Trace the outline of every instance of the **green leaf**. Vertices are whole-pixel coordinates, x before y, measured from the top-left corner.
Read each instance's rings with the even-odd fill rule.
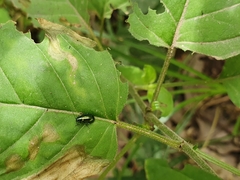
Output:
[[[133,66],[118,66],[118,68],[121,72],[123,76],[129,80],[131,82],[136,85],[148,85],[155,82],[156,78],[156,72],[154,68],[152,66],[148,65],[144,65],[144,67],[142,71],[140,68]]]
[[[162,87],[159,94],[157,101],[153,103],[152,109],[155,110],[153,111],[160,110],[161,112],[161,116],[164,117],[168,116],[173,110],[173,99],[171,94],[168,90],[163,87]],[[154,90],[155,89],[149,89],[148,92],[147,96],[148,96],[149,101],[151,101],[153,96]]]
[[[240,56],[236,56],[227,60],[224,65],[223,70],[221,74],[221,78],[226,78],[225,82],[224,80],[223,83],[224,87],[225,87],[228,94],[231,100],[236,106],[240,107],[240,84],[239,79],[240,73],[239,69],[240,65]]]
[[[178,171],[173,169],[169,167],[166,161],[161,159],[147,159],[145,162],[145,167],[147,178],[149,180],[161,179],[168,180],[176,180],[174,179],[181,180],[202,180],[204,176],[204,180],[219,180],[219,178],[211,174],[206,172],[199,168],[193,166],[187,165],[186,165],[182,171]]]
[[[132,2],[136,2],[141,10],[142,10],[142,11],[145,15],[148,11],[149,7],[152,9],[156,8],[160,9],[163,7],[159,5],[159,3],[160,5],[159,0],[144,1],[145,0],[132,0]]]
[[[101,19],[108,18],[108,19],[110,18],[113,11],[113,10],[117,9],[121,9],[123,12],[127,13],[127,7],[131,5],[130,4],[129,1],[115,0],[100,0],[102,1],[96,0],[93,0],[89,1],[89,9],[95,11],[95,12],[98,16]]]
[[[38,177],[46,177],[50,174],[56,179],[55,175],[64,173],[63,177],[75,176],[80,177],[78,171],[87,176],[99,173],[115,156],[117,149],[116,132],[115,125],[101,120],[101,118],[116,119],[123,107],[127,97],[127,85],[122,83],[119,78],[119,74],[110,55],[107,51],[98,52],[86,46],[75,39],[76,33],[69,31],[67,36],[64,31],[57,33],[56,29],[57,25],[51,29],[45,28],[50,41],[46,38],[41,44],[36,44],[28,37],[31,35],[21,33],[16,30],[12,22],[8,22],[0,27],[0,136],[0,179],[13,179],[17,177],[21,179],[30,175]],[[90,114],[95,116],[95,122],[88,125],[76,125],[76,118],[80,112],[84,114]],[[85,169],[89,170],[85,174],[81,171]],[[71,166],[66,162],[71,161]]]
[[[42,1],[36,0],[31,0],[31,2],[29,6],[26,11],[27,11],[29,17],[33,18],[31,19],[38,18],[42,18],[47,19],[53,22],[58,22],[65,21],[65,19],[70,23],[77,24],[81,27],[82,23],[81,19],[88,23],[89,19],[89,15],[87,11],[88,3],[88,1],[86,0],[77,1],[73,0],[59,0],[56,2],[57,1],[41,0]]]
[[[165,7],[165,12],[160,14],[155,14],[157,13],[149,8],[148,14],[144,15],[135,3],[134,6],[133,11],[128,20],[130,24],[130,28],[129,30],[133,36],[139,40],[148,40],[150,44],[157,46],[162,46],[167,48],[174,47],[204,54],[215,57],[217,59],[223,59],[235,56],[240,53],[240,25],[239,21],[240,15],[238,12],[240,11],[240,0],[230,1],[225,1],[217,2],[213,0],[204,0],[200,1],[190,0],[162,0],[162,2]]]
[[[147,159],[145,162],[145,168],[147,179],[150,180],[162,179],[167,180],[176,180],[174,179],[181,180],[189,180],[191,179],[181,173],[168,167],[166,161],[158,159]]]
[[[9,0],[13,5],[15,8],[20,9],[24,12],[26,12],[26,10],[30,3],[30,1],[26,0],[20,0],[22,1],[16,0]]]
[[[96,44],[96,42],[95,42],[90,39],[83,37],[69,29],[61,25],[55,24],[48,21],[42,18],[37,18],[38,21],[43,29],[45,30],[49,37],[52,37],[49,39],[52,39],[51,43],[52,43],[52,46],[59,46],[54,44],[53,43],[55,43],[54,40],[55,39],[57,35],[62,34],[66,34],[75,40],[76,40],[81,43],[85,45],[86,46],[90,47],[94,47]],[[59,53],[58,51],[57,53]]]
[[[0,23],[3,23],[9,21],[7,20],[11,20],[11,19],[8,13],[5,9],[1,8],[0,9]]]
[[[197,180],[202,180],[204,176],[204,180],[219,180],[221,179],[211,174],[206,172],[199,168],[189,165],[185,165],[184,169],[180,172],[192,179]]]

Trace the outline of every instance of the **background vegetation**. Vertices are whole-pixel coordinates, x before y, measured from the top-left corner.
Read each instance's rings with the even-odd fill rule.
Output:
[[[211,0],[195,1],[191,0],[133,1],[129,2],[121,0],[88,1],[60,0],[56,1],[38,0],[25,1],[9,0],[0,2],[0,140],[0,179],[83,179],[89,177],[104,179],[155,179],[160,177],[164,179],[237,179],[240,175],[238,154],[240,150],[239,144],[240,122],[239,116],[240,96],[239,70],[240,26],[240,0],[218,2]]]

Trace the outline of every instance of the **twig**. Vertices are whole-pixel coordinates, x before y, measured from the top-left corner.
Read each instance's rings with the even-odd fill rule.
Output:
[[[169,66],[171,58],[174,56],[175,52],[175,48],[173,47],[172,47],[168,49],[167,55],[163,65],[163,67],[160,74],[158,79],[156,88],[152,98],[152,100],[150,104],[151,105],[150,108],[155,100],[156,101],[159,95],[161,88],[162,84],[164,80]]]

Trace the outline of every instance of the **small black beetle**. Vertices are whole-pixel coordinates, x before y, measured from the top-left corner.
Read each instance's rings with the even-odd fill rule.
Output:
[[[81,115],[76,118],[76,123],[79,124],[83,124],[88,125],[94,122],[95,120],[94,116],[92,115]]]

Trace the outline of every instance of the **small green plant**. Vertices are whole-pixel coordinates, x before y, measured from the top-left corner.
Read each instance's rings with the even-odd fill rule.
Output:
[[[1,1],[0,16],[0,168],[0,179],[83,179],[94,176],[100,179],[106,179],[111,170],[113,179],[122,179],[126,177],[148,179],[201,179],[219,179],[214,169],[210,166],[208,161],[240,177],[239,170],[201,151],[201,147],[190,143],[179,135],[194,114],[198,103],[211,97],[227,94],[236,106],[240,108],[239,60],[240,34],[239,16],[240,0],[224,2],[184,0],[172,1],[167,0],[146,2],[136,1],[132,2],[112,0],[106,1],[92,0],[74,1],[70,0],[52,1],[43,0],[19,1]],[[175,58],[176,49],[202,54],[226,61],[219,79],[214,79],[190,67],[183,62],[178,62]],[[193,105],[179,125],[173,130],[165,124],[173,115],[188,105]],[[118,152],[118,139],[121,133],[117,134],[117,128],[127,130],[135,135],[127,139],[123,148]],[[174,106],[175,96],[194,91],[197,95]],[[199,167],[188,164],[181,170],[173,167],[189,158]],[[130,172],[127,166],[133,158],[138,164],[137,174]],[[115,168],[119,161],[127,153],[129,153],[124,165],[119,169]],[[239,121],[236,122],[232,135],[239,136]],[[179,87],[186,87],[194,85],[192,89],[173,89]],[[38,35],[34,39],[39,43],[35,43],[30,36]],[[176,159],[169,156],[175,155],[182,152]],[[37,28],[39,33],[33,33]],[[148,8],[151,5],[155,10]]]

